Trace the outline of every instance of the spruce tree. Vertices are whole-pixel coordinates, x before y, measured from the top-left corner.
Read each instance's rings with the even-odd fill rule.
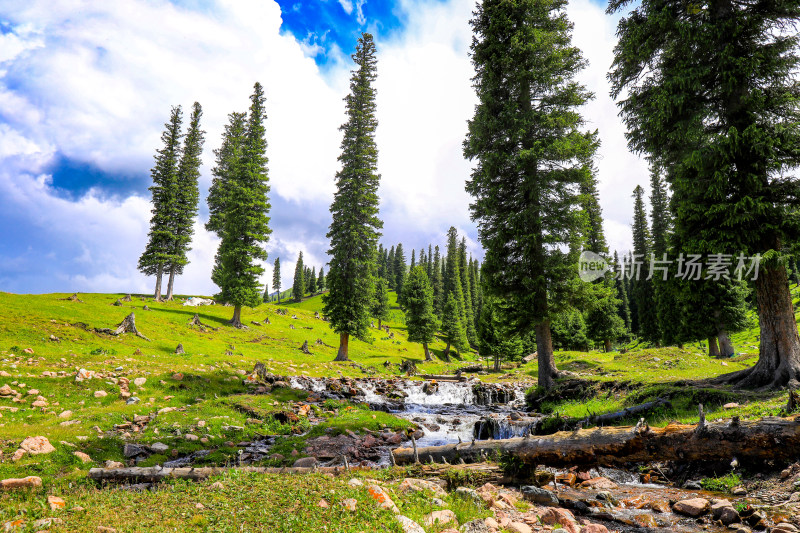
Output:
[[[464,293],[461,273],[460,258],[460,249],[458,241],[457,231],[455,227],[451,227],[448,232],[447,257],[446,255],[445,269],[446,275],[444,285],[444,292],[446,300],[452,294],[456,302],[458,318],[458,324],[461,329],[454,343],[459,352],[465,350],[469,344],[469,338],[467,332],[467,319]]]
[[[267,281],[265,284],[265,288],[262,299],[263,302],[266,303],[270,301],[269,290],[269,284]]]
[[[477,334],[476,330],[472,294],[472,286],[470,266],[467,262],[466,244],[466,240],[463,236],[459,248],[459,266],[461,282],[463,288],[464,304],[464,317],[467,336],[468,341],[471,346],[477,346]]]
[[[403,304],[402,291],[407,273],[407,268],[406,259],[402,245],[400,242],[395,248],[394,261],[394,270],[395,280],[394,284],[398,302],[402,306]]]
[[[273,279],[272,283],[273,285],[273,289],[277,292],[277,296],[279,303],[281,298],[281,280],[280,261],[279,257],[275,259],[273,269]]]
[[[181,135],[182,112],[180,106],[172,108],[169,121],[165,125],[165,129],[161,136],[163,148],[157,150],[154,167],[150,170],[153,184],[150,188],[153,206],[147,245],[138,262],[138,268],[143,274],[156,276],[154,299],[161,300],[162,278],[165,268],[170,263],[174,236],[171,226],[174,206],[179,159],[181,154]]]
[[[388,252],[386,262],[386,278],[389,284],[389,288],[392,290],[396,290],[395,259],[395,248],[393,245]]]
[[[307,287],[308,293],[313,296],[317,292],[316,273],[316,268],[312,267],[309,277]]]
[[[652,279],[647,279],[651,253],[651,240],[644,203],[644,189],[638,185],[634,190],[633,196],[634,200],[634,218],[632,227],[634,260],[641,263],[640,271],[637,278],[636,268],[634,272],[634,276],[631,280],[638,314],[639,336],[646,341],[653,343],[659,343],[661,337],[658,325],[658,319],[656,311],[654,288]]]
[[[386,256],[387,252],[383,245],[379,243],[376,262],[377,266],[376,274],[377,276],[386,279]]]
[[[371,308],[371,315],[378,320],[378,328],[382,328],[382,322],[388,318],[390,309],[388,290],[388,282],[383,278],[376,278],[375,283],[375,291]]]
[[[675,208],[674,232],[682,237],[683,253],[763,255],[755,285],[760,329],[760,353],[756,366],[724,379],[746,387],[777,387],[800,381],[800,343],[788,283],[783,250],[800,237],[800,219],[795,216],[800,187],[795,171],[800,163],[800,106],[800,85],[797,81],[800,37],[794,27],[800,15],[800,3],[782,3],[715,1],[690,5],[678,0],[643,1],[630,8],[633,13],[620,19],[614,64],[610,76],[613,97],[625,96],[620,105],[629,133],[629,147],[653,159],[668,172]],[[627,11],[628,0],[613,0],[608,12]]]
[[[429,244],[427,256],[426,273],[433,284],[434,277],[433,272],[433,267],[439,265],[435,265],[434,260],[432,248],[432,244]]]
[[[467,340],[465,331],[455,294],[452,292],[449,292],[442,313],[441,329],[444,339],[447,344],[442,356],[446,361],[450,361],[449,354],[452,345],[459,352],[467,347]]]
[[[472,56],[476,72],[474,83],[479,101],[473,118],[469,122],[464,154],[477,162],[466,189],[474,198],[471,208],[486,254],[483,265],[483,276],[490,291],[508,302],[508,317],[515,332],[522,336],[535,329],[539,362],[539,385],[546,390],[552,388],[556,374],[550,327],[551,320],[564,307],[570,305],[570,284],[577,276],[577,259],[568,250],[574,234],[580,230],[581,218],[579,212],[580,186],[592,171],[590,163],[598,144],[596,132],[581,131],[585,124],[579,109],[593,96],[574,78],[586,65],[579,50],[571,44],[572,25],[566,15],[567,0],[482,0],[478,5],[471,22],[474,33]]]
[[[494,372],[500,372],[502,362],[520,355],[522,351],[522,344],[521,339],[508,329],[508,322],[504,316],[504,306],[500,299],[489,297],[480,314],[478,331],[479,337],[479,353],[485,356],[492,356],[494,360]]]
[[[409,271],[415,267],[416,266],[415,249],[412,248],[411,260],[410,261]]]
[[[183,148],[177,170],[174,186],[174,200],[172,212],[169,222],[172,232],[172,242],[170,258],[168,267],[169,275],[166,300],[173,300],[174,281],[176,274],[183,273],[183,269],[189,262],[187,256],[194,231],[194,223],[198,210],[199,194],[198,183],[205,132],[200,128],[200,121],[202,114],[202,109],[199,103],[194,102],[188,130],[184,140]]]
[[[303,261],[303,252],[301,251],[298,256],[293,280],[292,293],[293,300],[296,302],[300,302],[305,294],[306,283],[305,276],[305,267]]]
[[[664,346],[674,345],[680,342],[683,318],[677,300],[680,296],[679,281],[677,277],[677,271],[674,264],[670,263],[666,265],[669,270],[667,279],[663,280],[663,273],[654,273],[653,278],[654,300],[661,341]],[[675,259],[669,248],[671,227],[671,218],[669,208],[669,198],[666,185],[659,169],[654,168],[651,173],[651,193],[650,197],[651,215],[652,253],[656,261]]]
[[[438,245],[436,245],[431,268],[431,280],[434,297],[434,311],[439,318],[441,319],[445,303],[444,296],[444,288],[442,275],[440,251]]]
[[[631,332],[631,313],[624,279],[621,274],[616,277],[615,285],[617,292],[616,296],[620,303],[617,307],[617,313],[623,321],[627,332]],[[614,265],[617,272],[620,272],[621,268],[617,251],[614,251]]]
[[[212,172],[215,176],[208,199],[210,215],[206,228],[216,231],[221,240],[217,253],[212,279],[220,288],[219,299],[234,306],[234,312],[230,323],[236,327],[243,327],[241,320],[241,306],[255,307],[261,301],[259,277],[265,272],[260,263],[268,258],[264,247],[269,239],[269,192],[266,150],[267,146],[265,125],[265,99],[262,86],[256,82],[251,98],[251,104],[247,114],[231,114],[231,123],[226,130],[222,148],[217,153],[217,166]]]
[[[581,208],[584,219],[585,228],[584,231],[584,249],[591,251],[604,256],[608,253],[608,248],[604,234],[603,227],[602,212],[599,201],[599,194],[597,188],[597,178],[593,167],[589,166],[592,170],[584,181],[580,184],[581,200]]]
[[[402,293],[404,297],[406,309],[406,322],[409,342],[422,343],[426,361],[434,360],[427,345],[434,340],[438,326],[438,322],[433,311],[433,291],[426,273],[422,266],[415,266],[410,270],[405,282]]]
[[[342,152],[339,158],[343,168],[335,174],[337,188],[331,208],[332,222],[327,235],[332,242],[328,253],[331,258],[327,280],[329,292],[323,296],[324,312],[335,332],[340,335],[340,345],[335,361],[347,361],[350,336],[362,339],[368,338],[370,304],[373,299],[377,244],[383,224],[378,217],[379,199],[377,195],[380,177],[377,173],[377,148],[374,137],[377,126],[374,83],[377,77],[375,47],[372,35],[365,32],[359,39],[353,59],[357,67],[352,73],[350,87],[351,93],[345,98],[347,121],[340,129],[343,133]]]
[[[324,275],[324,270],[321,266],[318,277],[317,282],[317,289],[321,292],[325,290],[326,285],[326,281]]]

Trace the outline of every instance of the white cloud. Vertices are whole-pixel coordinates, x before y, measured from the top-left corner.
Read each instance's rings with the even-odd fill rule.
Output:
[[[90,256],[95,270],[93,274],[64,274],[65,285],[76,286],[74,290],[150,290],[151,283],[134,269],[145,242],[150,207],[145,197],[109,198],[95,191],[76,201],[57,196],[48,185],[45,166],[57,154],[89,162],[108,172],[147,175],[170,105],[202,102],[207,136],[200,190],[208,189],[214,153],[229,112],[246,109],[254,81],[266,86],[271,194],[297,206],[297,219],[315,215],[301,232],[297,223],[272,234],[266,278],[271,280],[271,264],[277,253],[283,258],[283,287],[290,286],[296,253],[303,249],[307,264],[323,265],[327,246],[323,226],[333,190],[344,112],[342,99],[348,88],[350,61],[337,46],[326,51],[331,63],[322,71],[314,62],[317,40],[300,41],[282,31],[278,3],[259,0],[220,0],[202,12],[179,8],[163,0],[116,3],[72,0],[61,2],[8,1],[0,7],[0,15],[18,28],[0,40],[0,112],[6,124],[0,125],[0,190],[23,223],[50,233],[52,238],[75,243],[74,264]],[[426,1],[402,0],[398,8],[408,13],[408,27],[388,41],[378,41],[378,146],[385,242],[402,242],[409,248],[443,241],[451,224],[469,237],[470,251],[480,256],[464,187],[472,165],[463,159],[461,146],[476,100],[471,85],[472,67],[468,56],[473,0]],[[630,189],[647,179],[646,166],[626,151],[623,129],[609,96],[605,73],[611,63],[615,22],[588,0],[571,2],[569,12],[575,23],[575,40],[591,63],[582,78],[599,97],[585,109],[587,117],[601,135],[600,190],[609,240],[614,248],[629,242]],[[178,292],[215,293],[209,278],[217,241],[198,224],[188,267],[177,285]],[[339,0],[345,10],[363,18],[363,1]],[[11,76],[23,81],[20,88],[6,82]]]

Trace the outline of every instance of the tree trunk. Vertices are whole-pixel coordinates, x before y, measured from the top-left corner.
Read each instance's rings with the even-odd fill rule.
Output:
[[[175,275],[175,269],[176,271],[175,265],[172,265],[170,269],[170,274],[169,274],[167,291],[166,300],[171,302],[173,299],[173,290]]]
[[[442,355],[443,359],[447,362],[450,362],[449,351],[450,353],[451,343],[449,342],[448,341],[445,349]]]
[[[735,352],[734,347],[730,338],[726,330],[724,329],[720,329],[718,334],[719,348],[720,352],[720,356],[725,357],[732,357]]]
[[[425,355],[425,361],[433,361],[433,359],[427,343],[423,343],[423,347]]]
[[[753,367],[737,372],[720,376],[717,381],[733,383],[737,386],[747,388],[776,388],[788,385],[791,389],[800,386],[800,341],[785,267],[781,265],[766,265],[762,263],[758,276],[755,281],[760,331],[759,359]]]
[[[232,319],[228,323],[237,328],[242,328],[243,326],[241,319],[241,305],[236,305],[234,308],[234,313]]]
[[[604,340],[604,344],[605,352],[607,353],[612,351],[612,343],[610,339],[606,339]]]
[[[795,419],[771,417],[755,421],[720,421],[698,425],[685,425],[674,423],[662,428],[652,428],[641,422],[635,427],[608,427],[559,432],[552,435],[484,441],[416,448],[420,461],[441,463],[444,459],[451,463],[482,461],[484,457],[493,457],[506,454],[520,459],[527,464],[553,466],[596,465],[623,465],[627,463],[649,463],[655,461],[730,461],[732,456],[740,460],[795,460],[800,443],[800,424]],[[399,465],[414,463],[414,450],[410,448],[394,449],[395,462]]]
[[[348,355],[349,341],[349,333],[340,333],[340,345],[338,350],[337,355],[334,361],[349,361]]]
[[[500,357],[497,353],[494,356],[494,371],[498,373],[501,369]]]
[[[161,301],[161,288],[162,284],[163,266],[159,264],[157,269],[156,280],[156,284],[154,294],[154,300]]]
[[[550,321],[548,319],[536,325],[535,329],[538,357],[538,385],[545,391],[553,388],[554,384],[554,380],[557,376],[557,372],[555,368],[554,357],[550,327]]]
[[[719,357],[720,353],[718,345],[717,336],[709,336],[708,339],[709,351],[708,355],[715,358]]]
[[[380,318],[378,320],[378,329],[382,329],[382,322]]]

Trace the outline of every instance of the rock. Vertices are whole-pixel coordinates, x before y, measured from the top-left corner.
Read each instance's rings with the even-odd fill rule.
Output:
[[[659,526],[657,522],[654,517],[650,514],[638,514],[633,517],[633,521],[640,527],[642,528],[657,529]]]
[[[425,533],[425,530],[418,524],[409,518],[399,515],[396,517],[402,528],[404,533]]]
[[[56,449],[52,446],[47,438],[43,436],[38,436],[34,437],[27,437],[20,445],[19,447],[32,455],[45,454],[53,453]]]
[[[321,508],[325,508],[326,509],[330,507],[329,503],[324,499],[322,499],[318,502],[317,506]]]
[[[356,509],[357,504],[357,500],[352,498],[349,498],[342,501],[342,505],[349,511],[355,511]]]
[[[499,525],[495,519],[490,517],[484,520],[476,519],[462,525],[458,530],[462,533],[490,533],[499,529]]]
[[[750,515],[746,517],[743,521],[748,525],[756,529],[765,529],[764,523],[766,516],[762,511],[757,511]]]
[[[42,478],[35,476],[30,476],[23,478],[11,478],[0,481],[0,490],[5,490],[28,489],[37,488],[42,486]]]
[[[617,489],[618,485],[612,481],[604,477],[596,477],[583,482],[579,485],[583,488],[589,488],[597,490],[610,490]]]
[[[49,505],[51,510],[56,511],[54,510],[59,510],[65,508],[66,503],[62,498],[50,495],[52,496],[48,496],[47,501]]]
[[[575,530],[576,521],[571,512],[562,508],[554,508],[549,508],[541,515],[540,520],[542,524],[549,525],[559,524],[567,531]]]
[[[211,490],[220,490],[224,489],[224,485],[220,482],[218,481],[213,483],[207,487]]]
[[[510,522],[505,529],[513,533],[532,533],[532,528],[525,523],[517,522]]]
[[[66,411],[62,411],[58,416],[58,417],[63,419],[67,419],[71,417],[73,413],[69,410],[64,410]]]
[[[123,450],[123,455],[127,458],[131,458],[142,455],[147,455],[148,453],[146,449],[142,446],[137,444],[125,443]]]
[[[121,462],[110,460],[106,460],[104,464],[105,469],[106,468],[124,468],[125,465]]]
[[[558,498],[552,491],[531,485],[532,486],[522,486],[521,489],[524,499],[541,505],[558,507],[559,503]]]
[[[16,462],[20,460],[27,452],[21,448],[16,450],[14,454],[12,456],[12,462]]]
[[[296,460],[292,466],[295,467],[312,468],[318,464],[318,460],[314,457],[305,457]]]
[[[419,492],[427,490],[440,497],[446,496],[448,494],[439,485],[430,481],[412,478],[405,478],[398,487],[399,491],[404,493],[410,491],[414,491]]]
[[[710,507],[710,502],[703,498],[694,498],[680,501],[674,504],[672,508],[674,512],[693,517],[697,517],[707,513]]]
[[[93,395],[94,395],[95,398],[102,398],[108,396],[108,394],[106,391],[102,390],[97,390],[99,391],[95,391]]]
[[[165,444],[160,442],[157,442],[153,444],[149,446],[149,447],[152,452],[161,454],[165,453],[169,450],[169,446]]]
[[[737,496],[745,496],[747,495],[747,491],[743,486],[739,486],[732,489],[732,495]]]
[[[353,478],[348,481],[348,485],[352,487],[358,487],[363,486],[363,482],[359,479],[355,478]]]
[[[728,500],[719,500],[712,504],[710,509],[714,520],[719,520],[726,526],[733,523],[737,523],[741,521],[739,514]]]
[[[99,533],[116,533],[117,531],[115,528],[111,527],[101,526],[97,526],[95,530]]]
[[[135,396],[132,396],[126,399],[126,404],[129,405],[135,404],[139,402],[140,400],[141,399]]]
[[[776,525],[771,531],[771,533],[796,533],[799,531],[797,527],[789,523],[783,522]]]
[[[134,385],[138,387],[142,387],[146,382],[147,381],[146,378],[142,377],[138,377],[133,380]]]
[[[368,493],[374,500],[378,502],[381,508],[388,509],[397,514],[399,514],[399,510],[384,489],[377,485],[369,485],[367,488]]]
[[[39,395],[40,393],[41,392],[37,389],[30,389],[27,391],[27,395]]]
[[[196,435],[191,433],[187,433],[184,437],[186,441],[194,442],[199,440],[199,437]]]
[[[741,406],[737,403],[735,402],[731,402],[723,405],[723,409],[735,409],[740,407]]]
[[[36,408],[43,408],[48,406],[48,402],[45,400],[35,400],[31,405],[31,407]]]
[[[59,518],[49,518],[44,518],[37,520],[32,523],[34,530],[41,530],[46,529],[54,525],[61,525],[63,522],[63,520]]]
[[[172,378],[173,379],[177,381],[182,381],[184,377],[183,373],[177,372],[179,373],[175,373],[171,376]]]
[[[466,487],[458,487],[455,492],[455,494],[461,497],[472,501],[479,506],[483,506],[483,501],[479,494],[478,494],[476,490]]]
[[[608,533],[608,529],[604,525],[598,524],[588,524],[581,529],[581,533]]]
[[[443,525],[452,523],[457,526],[458,525],[456,516],[454,512],[445,508],[444,510],[433,511],[423,518],[423,522],[426,526],[431,527],[438,524]]]
[[[92,460],[90,456],[84,452],[76,451],[77,452],[73,452],[73,455],[77,457],[84,463],[88,463],[92,462]]]

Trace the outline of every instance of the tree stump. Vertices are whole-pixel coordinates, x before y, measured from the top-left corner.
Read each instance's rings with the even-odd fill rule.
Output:
[[[132,298],[130,294],[127,295],[120,300],[123,302],[131,302],[132,300]]]
[[[126,333],[132,333],[145,340],[149,341],[151,340],[137,330],[135,322],[135,316],[132,311],[116,328],[114,331],[109,328],[95,328],[95,331],[99,333],[103,333],[116,336]]]
[[[75,293],[70,296],[66,298],[61,299],[59,300],[66,301],[71,301],[76,302],[83,303],[83,301],[79,299],[77,293]]]
[[[145,311],[149,311],[151,310],[146,304],[144,307],[143,305],[143,310]]]
[[[413,360],[407,359],[400,364],[400,371],[405,373],[409,375],[416,375],[418,372],[416,365]]]
[[[202,323],[197,313],[196,312],[192,319],[188,322],[188,326],[191,327],[195,326],[199,329],[204,332],[208,329],[216,331],[217,328],[212,327]]]
[[[116,306],[121,306],[123,305],[119,298],[111,305]]]
[[[264,325],[271,324],[271,322],[269,318],[270,317],[266,317],[263,322]]]
[[[175,354],[184,354],[185,352],[182,343],[178,343],[180,344],[176,347]]]
[[[311,355],[311,353],[309,349],[308,342],[309,341],[305,340],[301,348],[301,351],[306,354]]]

